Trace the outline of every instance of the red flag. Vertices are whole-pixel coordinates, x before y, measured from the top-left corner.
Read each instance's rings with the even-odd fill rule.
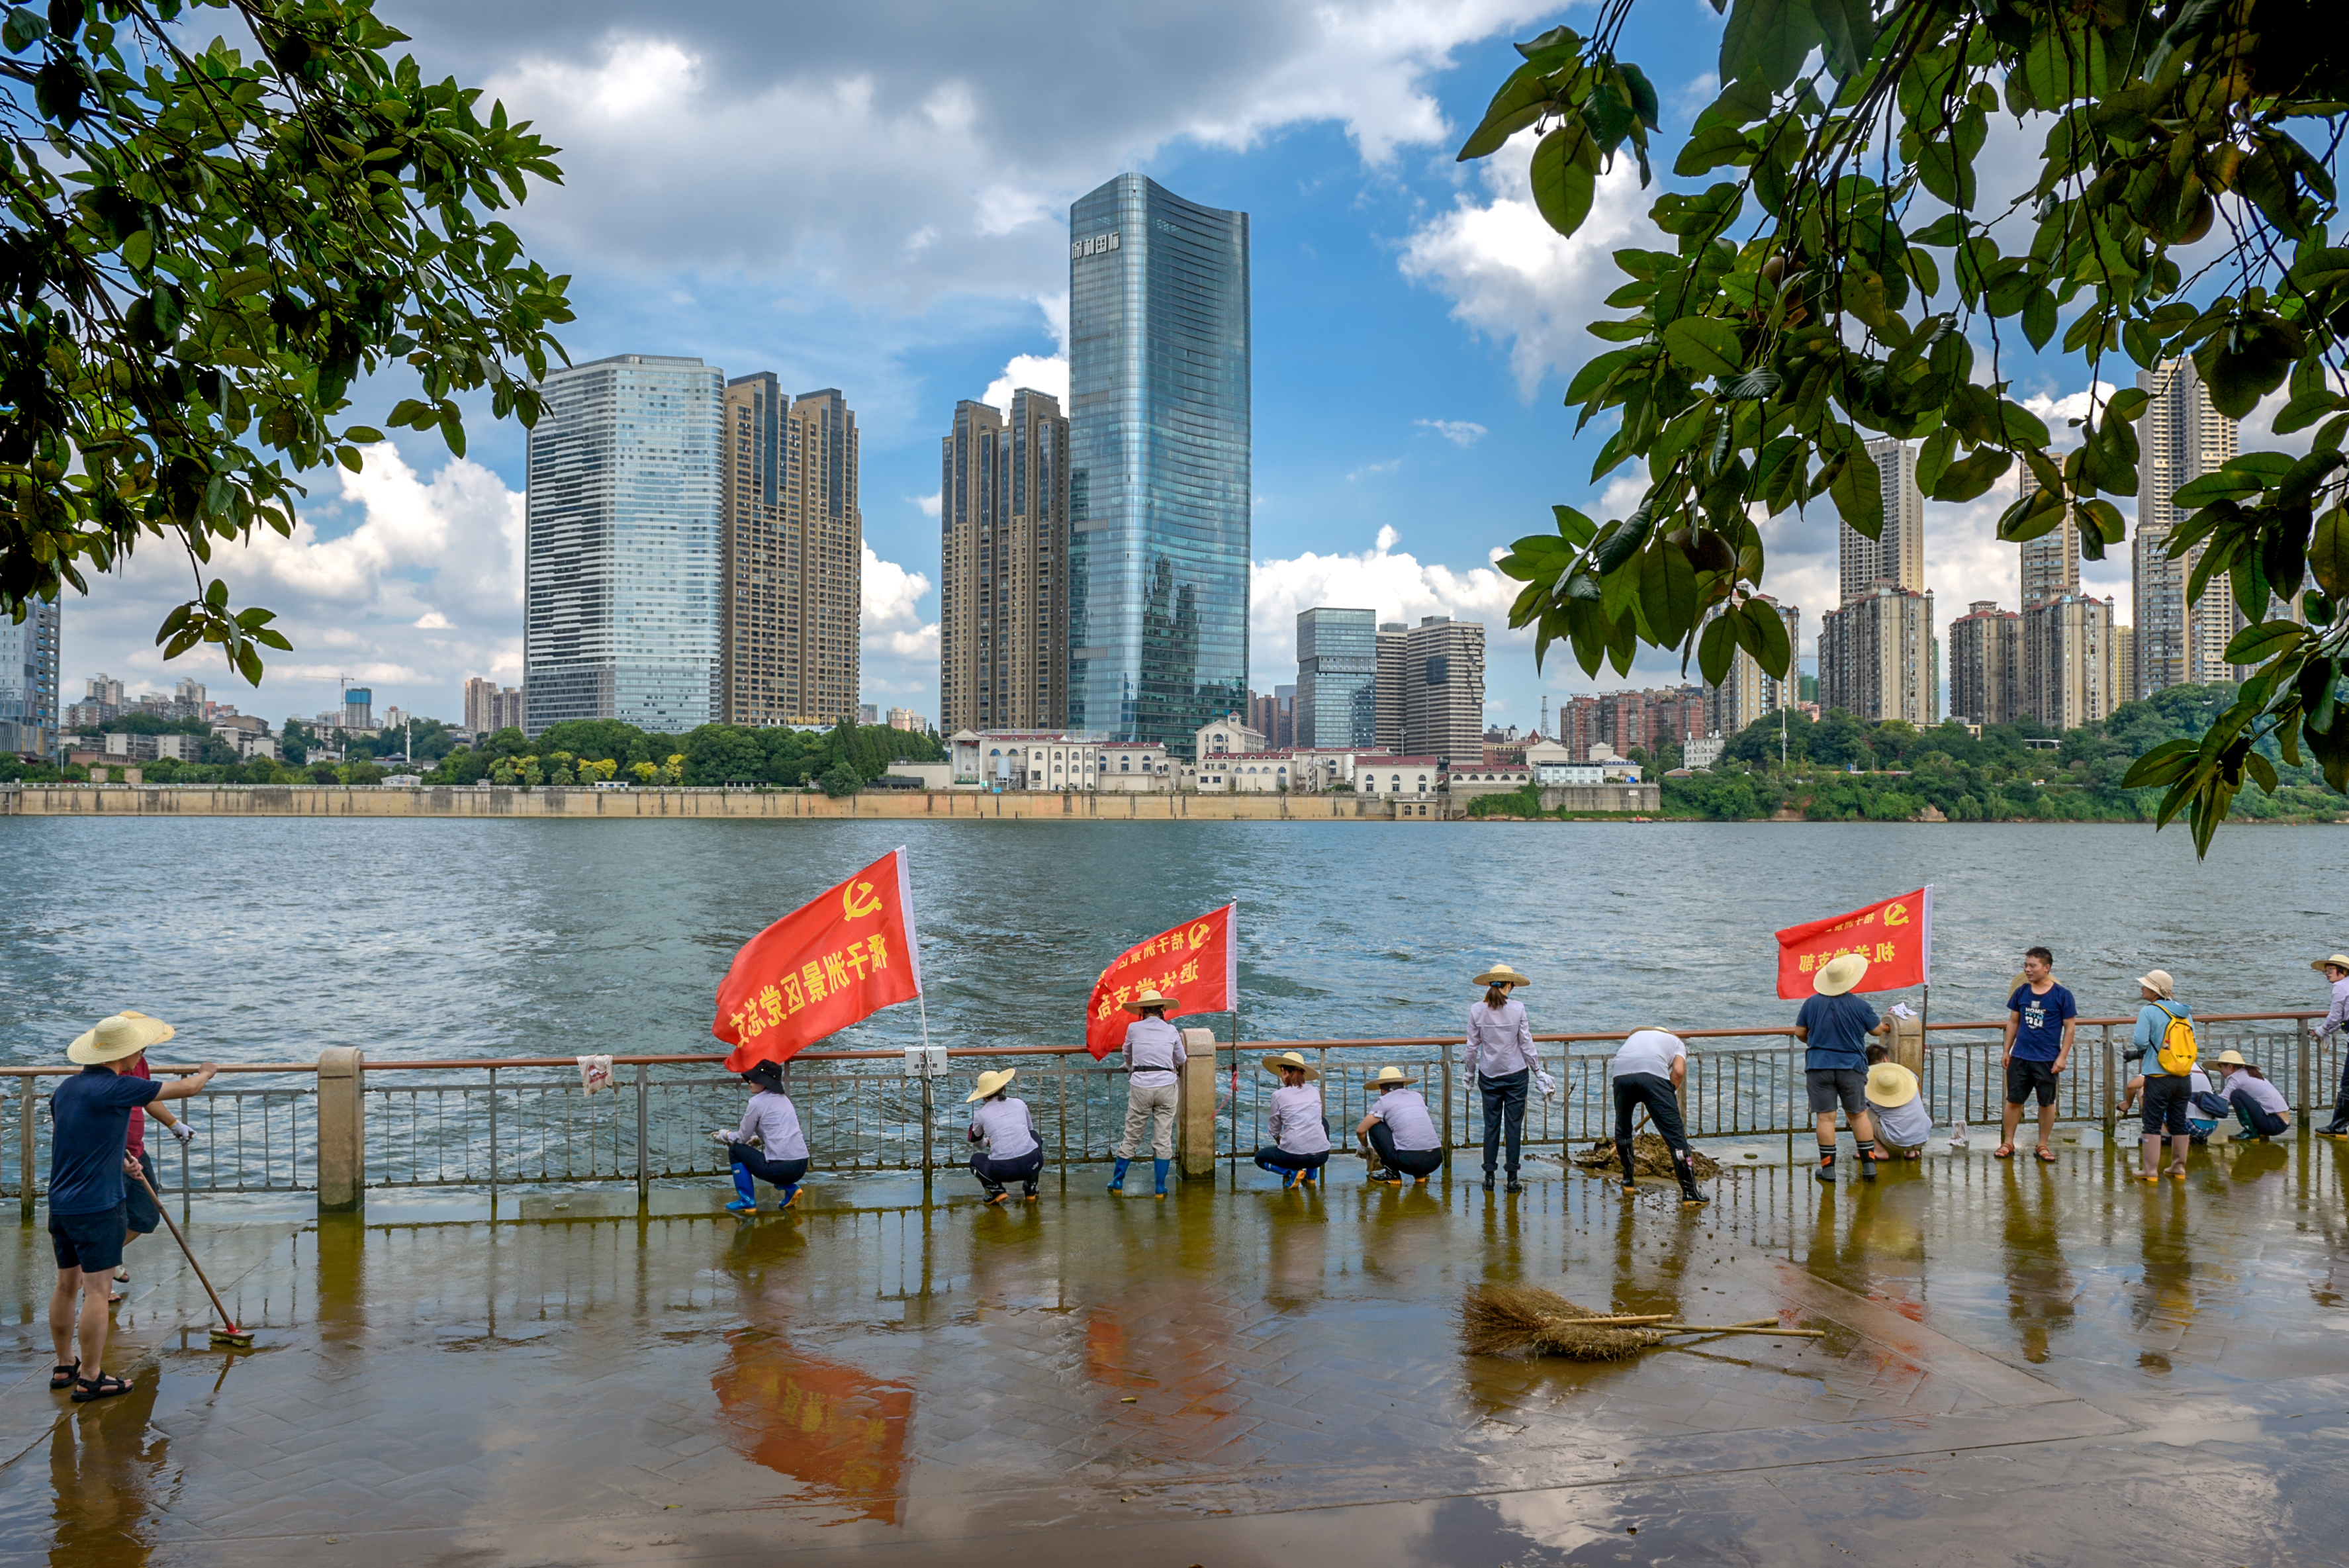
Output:
[[[1089,999],[1086,1018],[1086,1048],[1096,1061],[1122,1045],[1132,1016],[1123,1011],[1123,1005],[1144,988],[1176,997],[1166,1016],[1231,1012],[1237,994],[1237,952],[1232,927],[1237,904],[1228,904],[1133,946],[1102,972]]]
[[[1930,885],[1857,910],[1777,932],[1778,954],[1777,995],[1792,1000],[1812,995],[1815,972],[1837,956],[1854,952],[1869,960],[1867,974],[1854,989],[1867,993],[1930,984],[1932,889]]]
[[[918,950],[905,852],[903,846],[774,923],[740,949],[718,994],[713,1035],[735,1047],[724,1064],[730,1071],[743,1072],[761,1060],[785,1061],[811,1044],[885,1008],[921,995]]]

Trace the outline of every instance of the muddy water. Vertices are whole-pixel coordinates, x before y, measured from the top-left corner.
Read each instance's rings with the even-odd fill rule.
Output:
[[[2337,829],[2230,829],[2201,864],[2182,830],[2077,826],[693,822],[664,823],[0,819],[0,1051],[10,1060],[52,1060],[88,1021],[127,1005],[171,1017],[191,1044],[223,1060],[308,1059],[321,1045],[361,1045],[376,1058],[700,1048],[715,988],[735,947],[771,920],[899,842],[910,848],[935,1039],[960,1045],[1073,1040],[1084,994],[1100,965],[1138,937],[1229,899],[1240,903],[1247,1037],[1257,1038],[1419,1035],[1456,1029],[1484,964],[1504,957],[1537,978],[1526,996],[1537,1029],[1781,1023],[1792,1009],[1774,997],[1772,929],[1929,882],[1936,885],[1935,1016],[1992,1016],[2025,945],[2044,942],[2088,1014],[2125,1009],[2143,968],[2167,966],[2201,1012],[2323,1005],[2307,960],[2349,945],[2333,894],[2349,865],[2349,833]],[[915,1009],[897,1008],[841,1043],[890,1047],[918,1037]]]

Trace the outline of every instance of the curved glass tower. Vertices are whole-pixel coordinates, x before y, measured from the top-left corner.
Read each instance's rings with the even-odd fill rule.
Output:
[[[1246,707],[1252,484],[1248,214],[1195,206],[1137,174],[1123,174],[1078,201],[1071,209],[1070,727],[1117,739],[1157,742],[1187,758],[1193,732],[1214,718]]]

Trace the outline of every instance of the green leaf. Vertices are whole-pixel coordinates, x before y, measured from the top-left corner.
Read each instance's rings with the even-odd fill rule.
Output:
[[[1577,119],[1555,129],[1543,137],[1533,156],[1529,175],[1537,211],[1557,232],[1570,237],[1585,221],[1594,202],[1598,161],[1597,147],[1586,127]]]
[[[2309,569],[2327,595],[2335,600],[2349,598],[2349,509],[2334,505],[2319,517],[2308,552]]]
[[[20,53],[48,32],[47,22],[24,5],[9,9],[4,23],[0,23],[0,46],[11,53]]]
[[[1572,547],[1578,550],[1587,547],[1597,533],[1597,525],[1586,515],[1572,508],[1560,504],[1552,506],[1557,531]]]
[[[2013,465],[2012,454],[1992,448],[1984,448],[1948,466],[1939,483],[1928,492],[1935,501],[1956,503],[1972,500],[1987,491]]]
[[[2199,739],[2196,738],[2167,740],[2139,756],[2125,774],[2121,787],[2127,789],[2168,786],[2192,773],[2199,754]]]
[[[1456,162],[1483,158],[1500,149],[1516,131],[1534,123],[1553,98],[1555,90],[1547,74],[1529,64],[1518,67],[1492,99],[1482,121],[1460,149]]]
[[[2023,324],[2026,336],[2034,349],[2043,349],[2053,336],[2057,324],[2057,303],[2053,293],[2043,286],[2032,292],[2023,310]]]
[[[2267,622],[2249,627],[2236,634],[2227,645],[2223,657],[2226,663],[2245,665],[2263,665],[2274,655],[2309,637],[2309,630],[2292,620]]]
[[[1736,330],[1725,322],[1704,316],[1682,316],[1670,323],[1663,334],[1667,349],[1676,361],[1694,373],[1727,379],[1739,376],[1744,354]]]
[[[1846,451],[1829,492],[1842,521],[1868,540],[1879,538],[1883,522],[1881,477],[1877,465],[1862,445],[1855,441]]]
[[[1775,93],[1794,83],[1811,50],[1823,42],[1821,28],[1807,0],[1733,0],[1720,49],[1718,76],[1723,82],[1751,82]]]
[[[1699,640],[1698,660],[1702,680],[1709,686],[1719,686],[1727,679],[1737,646],[1732,629],[1731,615],[1724,614],[1713,617],[1705,625]]]
[[[1752,162],[1758,149],[1744,130],[1732,126],[1717,124],[1696,132],[1684,144],[1674,163],[1673,173],[1683,176],[1694,176],[1721,166],[1741,166]]]
[[[1785,679],[1792,665],[1792,648],[1784,620],[1776,608],[1757,598],[1749,598],[1740,611],[1754,626],[1761,649],[1755,656],[1764,674],[1775,679]]]

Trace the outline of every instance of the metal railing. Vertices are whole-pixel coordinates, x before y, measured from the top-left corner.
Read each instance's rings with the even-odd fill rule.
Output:
[[[616,1057],[620,1080],[610,1093],[584,1094],[574,1063],[564,1058],[367,1063],[358,1085],[367,1188],[505,1187],[713,1180],[728,1170],[727,1150],[707,1132],[739,1122],[746,1093],[716,1056]],[[819,1171],[937,1172],[967,1160],[965,1095],[978,1071],[1012,1065],[1051,1163],[1062,1168],[1110,1159],[1125,1122],[1124,1069],[1071,1047],[951,1049],[948,1077],[907,1078],[899,1052],[807,1053],[786,1065],[785,1078]],[[311,1064],[230,1066],[203,1095],[173,1104],[199,1135],[184,1146],[150,1123],[145,1145],[184,1210],[191,1193],[301,1193],[319,1188],[319,1088]],[[1272,1041],[1217,1045],[1214,1147],[1219,1159],[1245,1160],[1260,1145],[1274,1081],[1257,1063],[1262,1055],[1297,1049],[1319,1068],[1325,1115],[1334,1143],[1346,1146],[1371,1098],[1365,1083],[1382,1066],[1402,1066],[1420,1078],[1449,1149],[1480,1146],[1481,1094],[1463,1068],[1457,1038],[1414,1037],[1369,1040]],[[1775,1030],[1692,1030],[1682,1110],[1693,1138],[1790,1138],[1808,1129],[1801,1045]],[[2197,1022],[2205,1060],[2233,1048],[2261,1066],[2298,1112],[2330,1109],[2343,1057],[2342,1040],[2313,1038],[2310,1013],[2216,1016]],[[1537,1036],[1537,1053],[1560,1093],[1528,1096],[1523,1141],[1537,1149],[1602,1140],[1614,1130],[1606,1069],[1619,1033]],[[1998,1024],[1964,1022],[1930,1025],[1920,1080],[1935,1123],[1998,1123],[2004,1096]],[[28,1216],[46,1184],[48,1120],[43,1087],[77,1068],[0,1068],[16,1105],[0,1117],[0,1187]],[[2133,1019],[2084,1019],[2056,1106],[2060,1121],[2113,1124]]]

